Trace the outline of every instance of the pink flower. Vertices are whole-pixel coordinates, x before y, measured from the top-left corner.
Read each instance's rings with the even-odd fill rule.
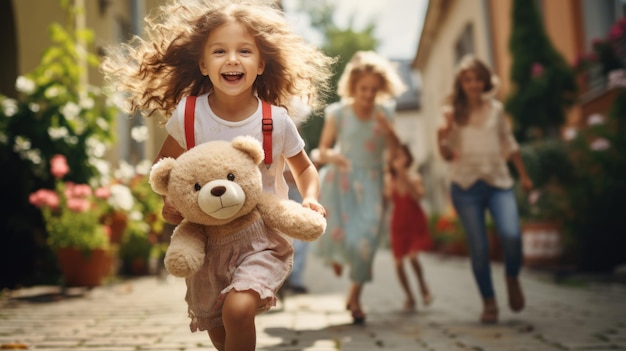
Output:
[[[66,160],[65,156],[59,154],[55,154],[50,161],[50,169],[51,173],[55,178],[59,179],[66,175],[69,171],[69,167]]]
[[[528,197],[528,203],[531,205],[535,205],[541,196],[541,192],[538,190],[534,190],[532,191],[531,191]]]
[[[595,151],[602,151],[606,150],[610,147],[610,143],[607,139],[603,138],[597,138],[590,144],[590,148]]]
[[[67,207],[70,211],[77,212],[85,212],[90,209],[91,205],[90,201],[82,198],[69,198],[67,201]]]
[[[95,190],[94,194],[97,198],[102,199],[108,199],[111,195],[110,189],[107,187],[100,187]]]
[[[541,76],[544,71],[544,66],[540,63],[536,62],[532,64],[531,71],[531,76],[534,78]]]
[[[86,184],[76,184],[67,182],[66,185],[65,194],[68,199],[73,198],[84,198],[88,197],[92,195],[92,190],[90,186]]]
[[[48,207],[52,209],[57,209],[59,205],[60,201],[58,195],[54,191],[46,189],[41,189],[29,195],[29,202],[37,207]]]

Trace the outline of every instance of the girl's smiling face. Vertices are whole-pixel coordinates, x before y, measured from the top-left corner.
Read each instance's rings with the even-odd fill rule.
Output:
[[[355,84],[353,93],[354,103],[364,108],[371,107],[375,105],[376,97],[382,86],[382,79],[379,75],[372,73],[363,73],[362,77],[359,77]]]
[[[262,74],[265,66],[261,58],[260,51],[253,36],[239,22],[229,21],[211,31],[205,44],[203,54],[199,63],[199,67],[203,75],[208,76],[216,90],[228,95],[235,96],[244,93],[251,94],[252,86],[258,75]]]
[[[460,82],[462,90],[469,100],[476,100],[480,99],[485,89],[485,83],[483,79],[472,69],[468,69],[461,73],[460,78]]]

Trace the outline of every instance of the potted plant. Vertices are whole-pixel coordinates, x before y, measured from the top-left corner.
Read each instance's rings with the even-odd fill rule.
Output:
[[[111,258],[108,249],[109,243],[108,228],[100,220],[100,209],[105,199],[98,198],[98,194],[106,193],[85,184],[79,184],[62,180],[70,172],[64,155],[55,155],[50,162],[50,172],[56,180],[54,189],[40,189],[30,195],[29,199],[30,203],[39,208],[43,216],[48,236],[47,241],[57,256],[60,269],[66,286],[95,286],[101,284],[103,278],[110,272],[111,264]]]
[[[119,243],[119,255],[122,271],[127,274],[135,275],[148,273],[149,260],[164,254],[166,248],[162,244],[165,240],[161,236],[165,222],[161,214],[162,200],[161,196],[154,192],[149,184],[148,177],[152,162],[148,160],[144,160],[134,166],[125,161],[121,161],[119,167],[114,173],[114,179],[110,185],[111,193],[109,200],[111,210],[108,218],[111,214],[124,213],[124,224]],[[135,127],[131,134],[141,134],[142,127]],[[140,142],[141,138],[133,137]],[[109,218],[105,222],[112,222]]]
[[[515,189],[521,223],[524,257],[525,265],[533,267],[546,267],[559,263],[562,257],[564,246],[563,220],[569,211],[569,204],[567,196],[567,190],[572,183],[573,167],[565,144],[560,138],[547,138],[523,144],[520,151],[528,173],[534,183],[534,189],[529,193],[524,192],[517,183]]]
[[[464,256],[468,254],[468,248],[466,239],[463,228],[454,209],[450,208],[445,212],[440,214],[436,213],[430,215],[429,222],[430,231],[433,236],[436,251],[443,254],[448,255]]]

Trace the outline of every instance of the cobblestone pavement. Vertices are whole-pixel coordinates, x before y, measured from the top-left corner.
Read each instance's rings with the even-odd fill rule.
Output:
[[[522,276],[527,299],[527,308],[519,314],[512,314],[507,307],[502,265],[493,264],[493,273],[500,309],[500,324],[488,326],[479,324],[480,301],[467,258],[452,258],[429,254],[422,255],[421,260],[436,301],[428,308],[420,305],[416,314],[407,314],[400,311],[404,300],[394,272],[390,252],[382,249],[377,255],[374,270],[375,280],[364,288],[363,300],[367,315],[366,326],[352,326],[349,313],[345,308],[345,294],[349,283],[346,277],[336,277],[313,256],[309,257],[305,278],[311,293],[304,295],[289,295],[274,309],[257,317],[258,350],[284,351],[293,350],[321,351],[380,350],[533,350],[626,350],[626,284],[587,281],[574,284],[556,284],[550,275],[524,269]],[[0,345],[15,343],[24,345],[33,350],[97,351],[174,350],[189,351],[214,349],[206,333],[189,331],[184,296],[185,288],[183,279],[149,276],[109,284],[87,291],[69,291],[64,295],[44,295],[51,287],[32,288],[5,293],[0,301]]]

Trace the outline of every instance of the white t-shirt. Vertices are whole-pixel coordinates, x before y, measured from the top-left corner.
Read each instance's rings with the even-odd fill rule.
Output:
[[[285,159],[294,156],[304,149],[305,144],[297,129],[295,124],[284,108],[272,105],[273,130],[272,135],[272,149],[273,161],[269,170],[263,162],[259,165],[262,175],[264,192],[273,192],[281,198],[288,199],[288,187],[283,175],[285,164]],[[238,136],[245,135],[253,136],[262,143],[263,139],[262,126],[262,106],[259,98],[258,103],[258,108],[253,114],[244,120],[237,122],[229,122],[218,117],[211,109],[208,102],[208,93],[198,96],[195,107],[194,130],[196,145],[213,140],[221,140],[230,141]],[[182,98],[166,125],[166,130],[183,148],[187,149],[184,128],[184,115],[186,98]]]

